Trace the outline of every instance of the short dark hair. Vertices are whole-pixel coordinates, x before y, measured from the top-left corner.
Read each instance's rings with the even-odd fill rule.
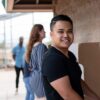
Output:
[[[73,27],[73,22],[71,18],[69,16],[65,15],[56,15],[58,16],[54,16],[51,21],[50,26],[50,28],[51,32],[53,27],[57,21],[67,21],[71,23]]]

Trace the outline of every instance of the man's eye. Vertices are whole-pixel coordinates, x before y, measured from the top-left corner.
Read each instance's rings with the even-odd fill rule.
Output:
[[[67,32],[69,33],[73,33],[73,31],[71,30],[69,31]]]
[[[58,31],[58,33],[63,33],[63,31]]]

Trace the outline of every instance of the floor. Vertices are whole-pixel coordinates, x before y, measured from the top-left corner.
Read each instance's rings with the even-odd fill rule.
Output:
[[[22,73],[21,74],[20,80],[19,83],[20,81],[19,86],[19,90],[17,95],[15,92],[15,73],[14,69],[10,69],[6,68],[7,69],[0,69],[0,100],[25,100],[25,94],[26,90],[25,92],[25,86],[24,85]]]

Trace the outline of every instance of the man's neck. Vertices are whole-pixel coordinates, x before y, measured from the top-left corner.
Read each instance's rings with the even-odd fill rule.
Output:
[[[69,57],[68,54],[68,49],[58,48],[57,46],[51,45],[61,52],[67,57]]]

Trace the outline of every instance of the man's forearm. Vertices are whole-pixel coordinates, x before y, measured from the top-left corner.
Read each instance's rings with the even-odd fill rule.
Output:
[[[62,96],[64,100],[83,100],[83,98],[72,89],[72,90],[68,92],[65,96],[63,94]]]
[[[13,57],[13,60],[15,60],[15,55],[11,56]]]

